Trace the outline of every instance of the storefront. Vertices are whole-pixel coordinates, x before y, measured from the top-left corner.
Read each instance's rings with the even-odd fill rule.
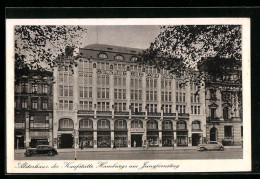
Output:
[[[127,128],[127,124],[126,120],[122,119],[117,119],[119,120],[115,120],[114,125],[114,138],[116,147],[127,147],[128,145],[128,137]]]
[[[83,146],[83,148],[93,148],[94,144],[93,139],[93,131],[79,131],[79,145],[80,147]]]
[[[17,129],[16,128],[15,133],[14,148],[17,149],[23,149],[24,147],[24,141],[25,137],[24,134],[24,130],[21,130]]]
[[[188,146],[188,132],[186,122],[183,120],[179,120],[181,121],[177,121],[176,125],[176,129],[177,131],[176,133],[177,137],[176,135],[177,139],[177,146]]]
[[[169,146],[173,146],[173,138],[174,140],[173,135],[172,122],[169,120],[165,120],[164,122],[163,120],[162,127],[162,146],[165,147]]]
[[[64,118],[59,120],[59,124],[58,139],[58,148],[73,148],[74,140],[73,133],[74,135],[74,124],[72,119],[66,118]]]
[[[31,131],[30,134],[31,141],[30,142],[30,147],[35,148],[39,145],[49,145],[49,132],[47,131]]]
[[[111,134],[110,125],[110,121],[106,119],[100,119],[99,121],[98,119],[97,126],[97,130],[98,128],[97,135],[97,147],[100,148],[107,148],[111,147]]]
[[[159,146],[159,138],[158,123],[156,120],[148,120],[147,123],[147,137],[148,145],[152,147],[156,147]]]

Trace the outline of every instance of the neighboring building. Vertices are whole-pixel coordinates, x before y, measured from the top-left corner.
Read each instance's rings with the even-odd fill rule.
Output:
[[[207,141],[218,141],[225,145],[241,145],[243,140],[243,125],[242,92],[242,74],[241,67],[235,68],[231,70],[227,70],[228,74],[225,74],[219,78],[214,81],[210,81],[206,82],[206,90],[207,88],[206,97],[206,104],[207,126]]]
[[[35,147],[40,144],[48,144],[52,145],[52,101],[53,103],[52,95],[52,74],[48,72],[42,73],[42,74],[38,71],[23,70],[25,71],[19,71],[20,75],[16,74],[15,91],[15,110],[14,133],[14,147],[16,148]]]
[[[205,89],[200,90],[199,95],[194,95],[196,92],[196,86],[192,85],[183,87],[179,84],[179,79],[171,75],[168,71],[164,70],[159,71],[151,66],[139,66],[136,62],[139,53],[141,49],[130,48],[98,44],[93,44],[80,49],[83,56],[82,61],[78,63],[78,66],[74,66],[73,70],[55,67],[54,71],[53,102],[54,106],[53,111],[53,135],[54,147],[61,148],[73,148],[76,142],[76,149],[80,145],[92,148],[111,147],[115,144],[118,147],[140,147],[147,143],[151,146],[195,146],[199,143],[203,143],[206,138]],[[72,57],[68,56],[64,63],[69,63]]]

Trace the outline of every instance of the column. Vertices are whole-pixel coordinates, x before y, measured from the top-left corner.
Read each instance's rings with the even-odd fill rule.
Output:
[[[52,124],[53,124],[52,112],[50,112],[48,116],[45,117],[49,119],[49,145],[53,146],[53,134],[52,136],[53,132],[53,128]]]
[[[111,136],[111,148],[113,148],[115,138],[114,137],[114,121],[112,120],[110,120]]]
[[[185,101],[186,99],[187,108],[186,109],[186,113],[190,114],[191,111],[190,110],[191,106],[190,97],[191,99],[190,94],[190,80],[185,87],[186,98]]]
[[[92,86],[93,89],[92,94],[93,92],[92,97],[92,102],[93,106],[94,114],[95,117],[93,118],[96,118],[97,104],[97,70],[95,65],[96,65],[97,64],[93,63],[93,70],[92,83],[93,81]],[[95,66],[95,69],[94,67]]]
[[[146,75],[145,71],[143,71],[142,84],[142,111],[146,111]],[[144,66],[143,68],[145,68]]]
[[[159,136],[159,147],[162,147],[162,120],[159,120],[158,122]]]
[[[157,88],[157,99],[158,97],[157,111],[159,112],[163,111],[161,110],[162,102],[161,97],[162,93],[161,86],[161,80],[162,78],[160,73],[159,72],[159,77],[156,79],[158,80],[157,85],[158,85]]]
[[[131,148],[131,131],[130,133],[131,125],[131,120],[128,120],[127,123],[128,137],[128,148]]]
[[[94,133],[93,131],[94,143],[94,148],[97,148],[97,121],[95,118],[93,121],[93,125]]]
[[[220,99],[220,101],[216,101],[216,102],[218,106],[218,108],[216,110],[216,117],[218,117],[222,116],[223,118],[222,105],[221,99],[222,101],[221,97],[221,93],[220,90],[216,90],[216,98],[219,99]]]
[[[191,140],[190,140],[192,135],[191,132],[191,120],[186,121],[187,123],[188,137],[188,146],[192,146],[192,144]]]
[[[173,129],[173,135],[174,143],[173,143],[175,148],[176,145],[177,147],[177,138],[176,125],[176,121],[173,121],[173,127],[172,125]]]
[[[109,76],[109,85],[110,83],[109,87],[109,91],[110,95],[109,93],[110,101],[110,111],[111,111],[115,110],[112,108],[112,105],[114,105],[114,76],[115,75],[111,74]],[[113,111],[112,114],[114,114]],[[122,92],[123,94],[123,91]]]
[[[57,115],[58,105],[58,67],[54,67],[53,78],[53,94],[52,92],[53,96],[53,144],[54,148],[57,148],[58,146],[58,138],[57,134],[58,128],[58,119]]]
[[[79,90],[78,75],[78,67],[75,67],[74,65],[73,70],[74,68],[73,79],[73,104],[74,104],[73,108],[74,112],[77,112],[79,103]]]
[[[145,129],[143,136],[143,145],[145,141],[146,143],[147,137],[147,131],[146,124],[146,120],[142,120],[143,124],[143,129]]]
[[[30,117],[29,112],[26,111],[25,114],[26,125],[24,126],[26,127],[25,134],[25,147],[29,147],[30,140],[29,127],[30,122],[29,124]]]
[[[176,98],[176,88],[175,83],[176,85],[175,76],[173,76],[172,83],[172,105],[173,109],[172,110],[174,114],[176,111],[176,100],[175,102]]]
[[[129,109],[129,107],[131,104],[131,77],[130,77],[131,75],[130,68],[128,68],[126,76],[126,108],[127,106],[126,110],[128,111],[132,111]]]

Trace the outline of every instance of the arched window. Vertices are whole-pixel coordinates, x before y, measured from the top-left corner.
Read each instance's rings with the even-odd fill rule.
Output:
[[[114,124],[115,129],[127,129],[127,124],[125,120],[119,119],[115,121]]]
[[[184,121],[177,121],[177,129],[186,129],[186,122]]]
[[[223,117],[226,122],[228,119],[228,111],[229,111],[227,106],[223,108]]]
[[[59,122],[59,130],[69,130],[70,131],[71,129],[71,132],[74,128],[74,124],[72,119],[66,118],[62,118],[64,119],[60,119]]]
[[[201,129],[200,125],[200,121],[193,121],[192,124],[192,130],[200,130]]]
[[[116,55],[115,58],[117,60],[124,60],[124,57],[121,55]]]
[[[132,57],[131,57],[130,61],[135,62],[139,59],[135,56],[134,56]]]
[[[158,129],[158,122],[155,120],[151,120],[147,121],[147,129]]]
[[[163,121],[162,125],[162,129],[165,130],[165,129],[168,130],[166,129],[171,130],[172,128],[172,122],[169,120],[165,120],[167,121]]]
[[[108,57],[107,54],[103,53],[100,53],[98,56],[98,58],[105,59],[109,58]]]
[[[110,127],[110,121],[106,119],[100,119],[97,123],[98,127],[97,125],[98,129],[109,129]]]
[[[79,123],[79,128],[93,128],[93,124],[92,120],[88,119],[81,119]]]
[[[133,120],[131,123],[131,128],[143,128],[143,122],[140,120]]]

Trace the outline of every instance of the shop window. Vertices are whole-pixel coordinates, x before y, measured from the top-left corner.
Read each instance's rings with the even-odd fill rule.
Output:
[[[105,119],[102,119],[98,121],[98,125],[97,123],[99,129],[109,129],[110,127],[110,121]]]

